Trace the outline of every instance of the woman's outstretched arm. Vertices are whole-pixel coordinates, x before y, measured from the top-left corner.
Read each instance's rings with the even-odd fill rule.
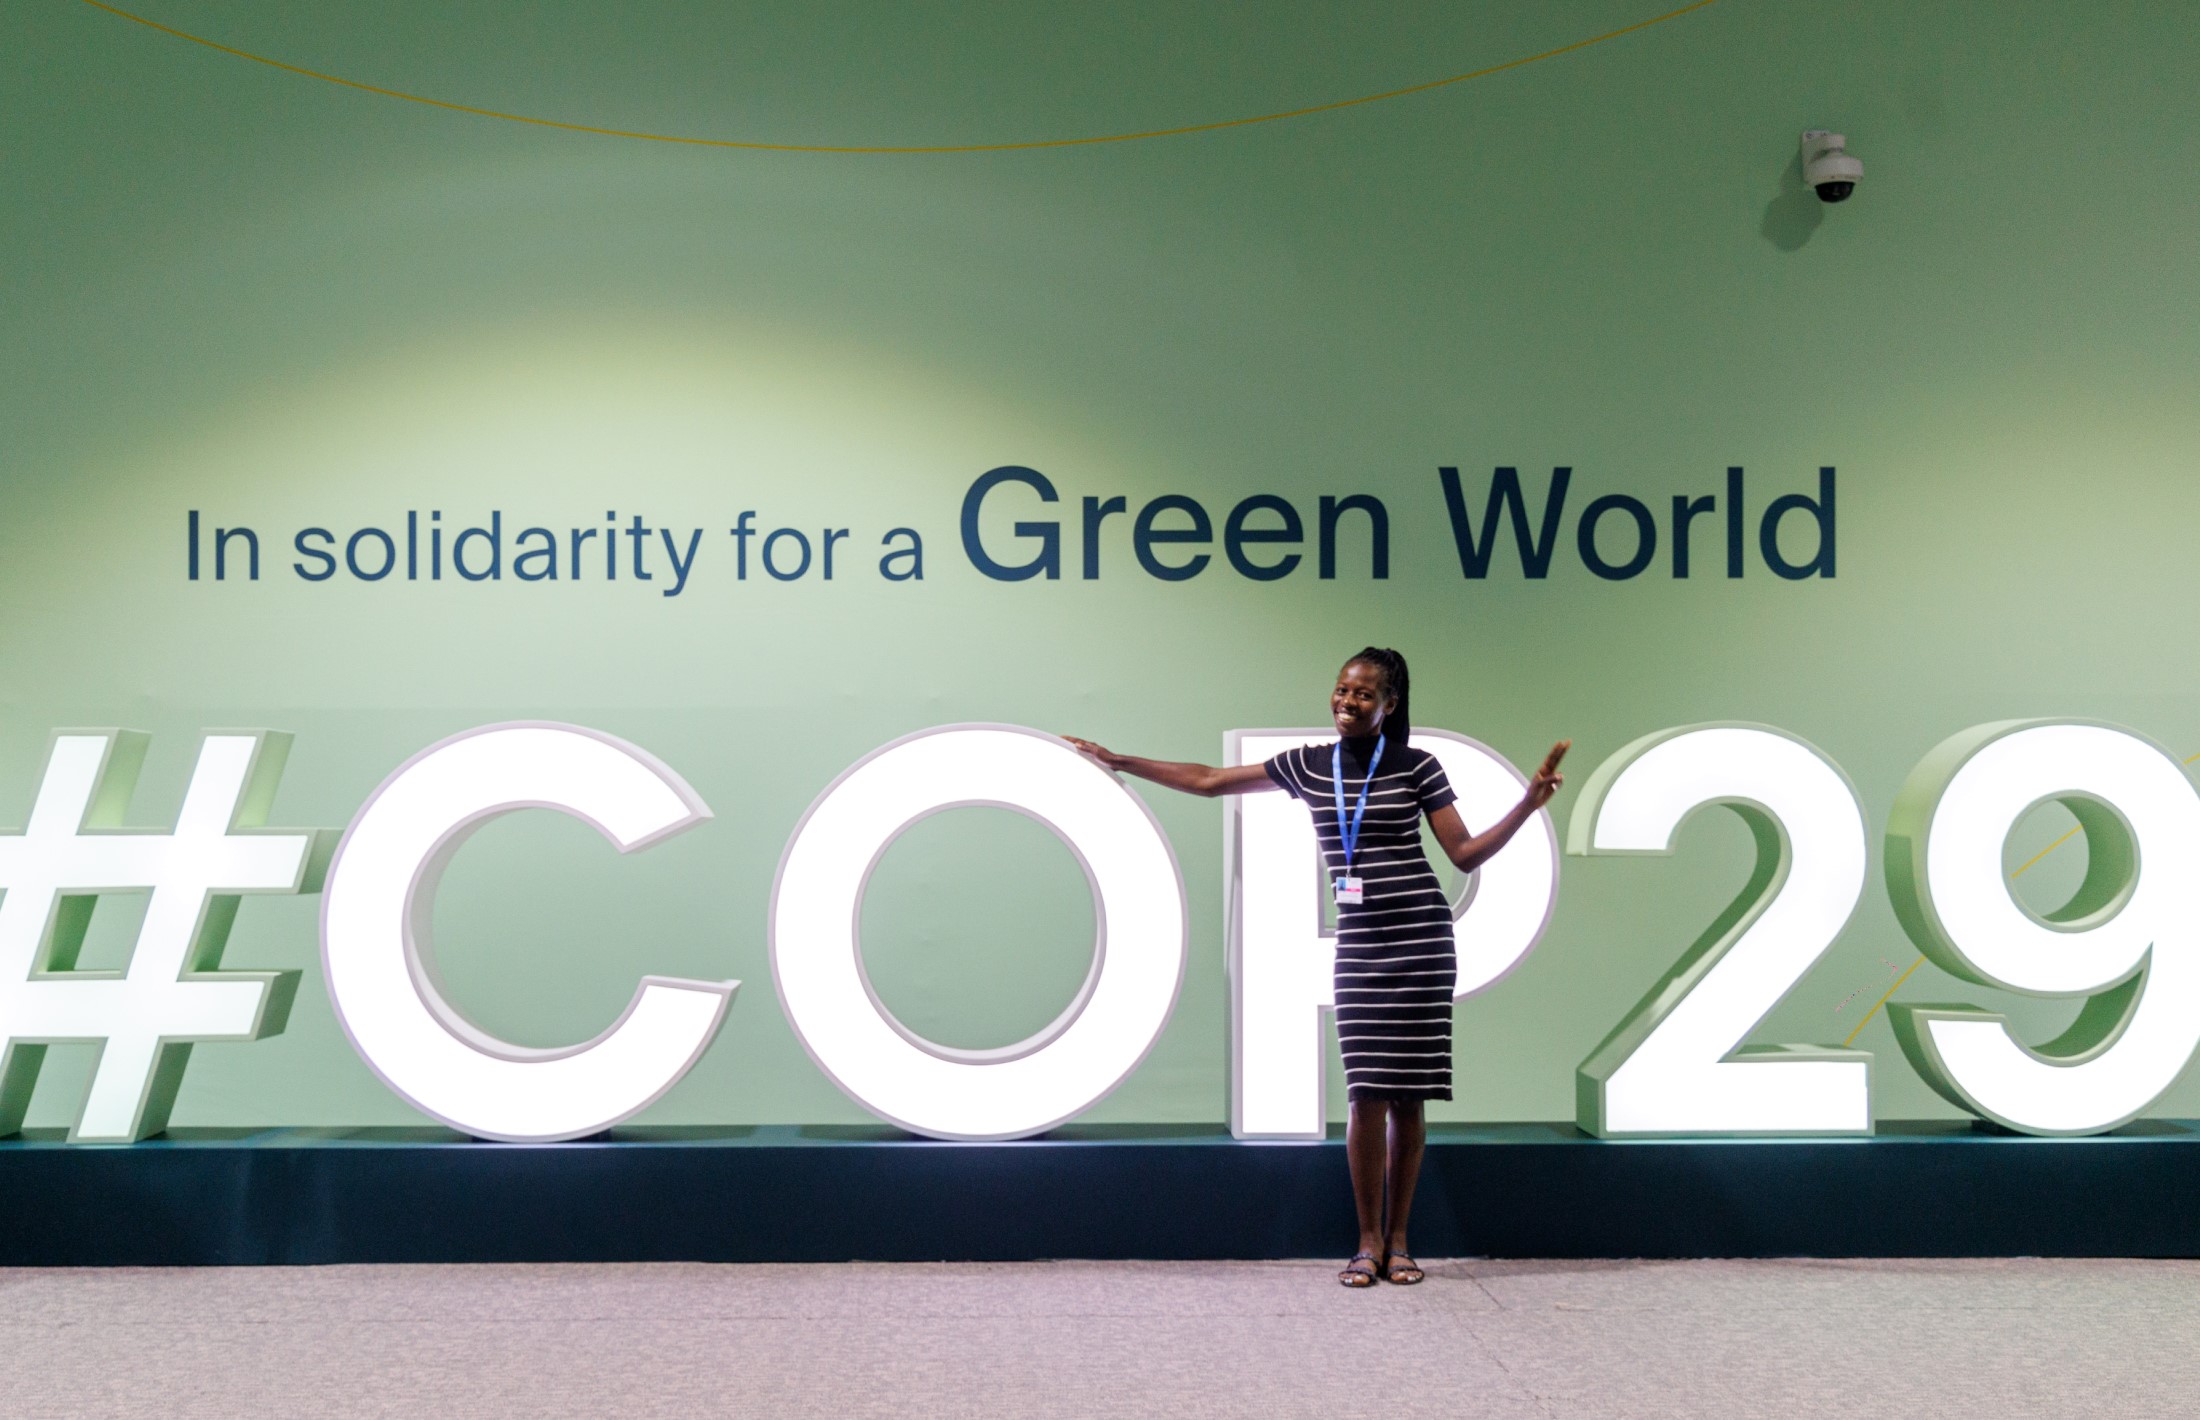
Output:
[[[1065,736],[1069,743],[1110,770],[1126,773],[1187,793],[1205,797],[1266,791],[1277,787],[1261,764],[1221,767],[1181,762],[1159,761],[1115,753],[1099,745],[1075,737]]]
[[[1447,856],[1463,872],[1472,872],[1502,848],[1533,815],[1548,803],[1564,781],[1557,767],[1570,746],[1570,740],[1556,744],[1531,780],[1525,795],[1503,818],[1480,834],[1469,834],[1454,805],[1447,805],[1430,815],[1430,824]]]

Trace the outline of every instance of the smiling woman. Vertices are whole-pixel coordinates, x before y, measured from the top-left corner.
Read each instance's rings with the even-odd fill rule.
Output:
[[[1411,746],[1410,681],[1406,659],[1394,649],[1367,646],[1343,665],[1330,695],[1337,742],[1290,749],[1260,764],[1224,768],[1140,759],[1072,738],[1072,743],[1107,767],[1205,797],[1284,789],[1311,811],[1336,909],[1335,1013],[1350,1102],[1346,1144],[1359,1229],[1358,1249],[1338,1278],[1346,1287],[1368,1288],[1379,1278],[1409,1286],[1424,1276],[1407,1250],[1407,1228],[1425,1142],[1425,1103],[1452,1098],[1451,1025],[1457,963],[1451,904],[1425,855],[1419,828],[1424,815],[1453,866],[1469,874],[1504,847],[1562,786],[1558,766],[1571,742],[1556,744],[1515,806],[1486,831],[1470,835],[1455,805],[1457,798],[1435,756]]]

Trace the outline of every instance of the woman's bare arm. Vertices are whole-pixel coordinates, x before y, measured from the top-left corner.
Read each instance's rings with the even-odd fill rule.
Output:
[[[1430,824],[1448,858],[1463,872],[1472,872],[1503,847],[1520,828],[1550,800],[1564,781],[1557,769],[1571,741],[1557,743],[1533,777],[1524,796],[1503,818],[1480,834],[1469,834],[1454,805],[1447,805],[1430,815]]]
[[[1277,788],[1262,764],[1221,767],[1182,762],[1159,761],[1115,753],[1099,745],[1074,737],[1065,736],[1069,743],[1110,770],[1129,774],[1179,791],[1204,797],[1260,792]]]

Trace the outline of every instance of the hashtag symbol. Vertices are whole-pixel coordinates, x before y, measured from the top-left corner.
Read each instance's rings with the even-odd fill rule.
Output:
[[[270,732],[211,733],[205,736],[173,832],[120,827],[149,739],[129,731],[58,732],[25,830],[0,834],[0,1136],[19,1131],[49,1044],[90,1041],[101,1047],[89,1090],[69,1135],[72,1142],[132,1142],[165,1129],[194,1042],[260,1039],[283,1030],[300,973],[216,971],[242,894],[314,892],[334,833],[263,828],[289,747],[289,736]],[[77,970],[77,960],[98,894],[149,891],[145,913],[126,970]]]

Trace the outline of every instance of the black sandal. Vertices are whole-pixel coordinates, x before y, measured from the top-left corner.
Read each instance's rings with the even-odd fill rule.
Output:
[[[1425,1280],[1425,1273],[1408,1253],[1398,1252],[1385,1254],[1382,1269],[1384,1280],[1395,1285],[1415,1285]]]
[[[1338,1275],[1339,1283],[1347,1288],[1360,1289],[1372,1287],[1378,1280],[1377,1262],[1374,1253],[1362,1251],[1355,1253]]]

